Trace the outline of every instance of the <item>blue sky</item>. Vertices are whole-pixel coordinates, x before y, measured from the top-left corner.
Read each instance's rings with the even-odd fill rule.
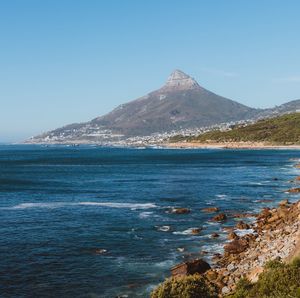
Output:
[[[96,0],[42,0],[0,0],[0,141],[16,141],[69,123],[86,121],[108,112],[117,105],[139,97],[161,86],[171,71],[178,68],[193,76],[202,86],[216,93],[254,107],[269,107],[300,98],[300,17],[300,1],[262,0],[241,1],[237,0]]]

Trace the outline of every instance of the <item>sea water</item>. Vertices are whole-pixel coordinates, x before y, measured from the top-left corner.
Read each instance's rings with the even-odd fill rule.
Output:
[[[88,146],[71,147],[65,146],[2,145],[0,152],[0,297],[116,297],[120,295],[131,297],[147,297],[153,287],[169,275],[172,266],[190,258],[203,257],[210,262],[214,253],[222,252],[226,236],[223,227],[232,226],[237,219],[231,217],[227,222],[219,223],[210,221],[214,214],[202,212],[202,208],[216,206],[228,214],[251,212],[255,213],[265,206],[276,206],[280,200],[288,196],[291,201],[299,199],[299,195],[289,195],[284,192],[294,185],[289,181],[299,173],[294,165],[300,154],[297,150],[250,150],[192,149],[188,150],[111,148]],[[184,207],[192,210],[189,214],[173,214],[168,211],[174,207]],[[191,228],[203,228],[199,235],[192,235]],[[214,239],[209,236],[216,231],[221,237]],[[200,251],[207,251],[204,257]]]

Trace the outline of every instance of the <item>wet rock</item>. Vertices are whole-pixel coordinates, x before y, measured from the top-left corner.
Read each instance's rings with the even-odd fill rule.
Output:
[[[248,246],[248,242],[244,239],[236,239],[229,243],[224,246],[224,251],[229,254],[238,254],[244,251],[245,251]]]
[[[250,228],[249,224],[246,223],[242,221],[240,221],[236,224],[236,228],[239,229],[250,229]]]
[[[300,188],[290,188],[292,189],[288,189],[287,192],[292,193],[300,193]]]
[[[222,254],[218,253],[215,253],[212,258],[213,263],[214,262],[218,262],[222,257]]]
[[[206,255],[208,254],[208,251],[203,250],[199,252],[201,253],[199,254]]]
[[[175,214],[187,214],[191,212],[192,211],[188,208],[172,208],[170,211],[170,213]]]
[[[228,218],[227,217],[224,213],[221,213],[219,214],[215,216],[214,216],[212,220],[215,221],[224,221]]]
[[[205,212],[209,213],[218,212],[219,210],[219,208],[217,207],[206,207],[208,208],[203,208],[202,211]]]
[[[192,228],[191,227],[190,234],[195,235],[201,234],[200,233],[202,230],[202,228]]]
[[[238,214],[234,214],[233,217],[236,218],[243,218],[256,217],[257,215],[258,214],[250,213],[236,213]]]
[[[107,253],[107,250],[105,249],[96,249],[95,252],[95,254],[103,254]]]
[[[171,268],[172,277],[173,276],[177,276],[182,275],[186,276],[187,275],[191,275],[197,273],[202,274],[211,269],[210,265],[208,263],[201,259],[196,259],[194,260],[178,264]]]
[[[212,233],[211,236],[213,238],[218,238],[220,235],[216,233]]]

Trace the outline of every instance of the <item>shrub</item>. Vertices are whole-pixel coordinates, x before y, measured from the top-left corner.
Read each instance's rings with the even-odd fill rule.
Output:
[[[300,259],[295,259],[293,263],[289,264],[285,264],[277,260],[271,261],[266,264],[264,272],[260,274],[257,282],[253,284],[248,283],[244,281],[237,284],[236,292],[231,298],[285,298],[289,297],[294,298],[300,298]]]
[[[247,297],[248,292],[250,291],[253,286],[253,284],[246,278],[241,278],[237,284],[237,287],[235,292],[234,295],[230,296],[233,298],[242,298]]]
[[[151,294],[151,298],[213,298],[217,297],[217,292],[215,288],[208,284],[205,278],[197,274],[194,275],[168,278],[155,289]]]

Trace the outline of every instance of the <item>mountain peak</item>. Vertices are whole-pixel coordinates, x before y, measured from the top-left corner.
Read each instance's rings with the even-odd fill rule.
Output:
[[[191,77],[182,71],[177,69],[172,72],[168,78],[166,83],[163,87],[164,90],[171,90],[169,91],[176,90],[186,90],[191,89],[200,88],[199,84]]]

